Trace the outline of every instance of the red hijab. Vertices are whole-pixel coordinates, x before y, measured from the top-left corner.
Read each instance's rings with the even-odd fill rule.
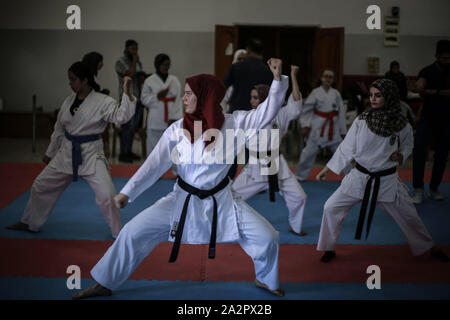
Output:
[[[225,94],[225,87],[221,79],[213,75],[205,74],[200,74],[186,79],[187,82],[197,98],[197,104],[195,112],[191,114],[185,113],[182,127],[190,132],[192,144],[194,141],[194,121],[202,121],[202,133],[209,129],[216,129],[221,130],[224,120],[223,110],[220,104]],[[206,146],[213,141],[205,141]]]

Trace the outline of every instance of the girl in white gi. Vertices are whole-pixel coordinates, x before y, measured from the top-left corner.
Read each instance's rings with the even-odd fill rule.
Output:
[[[170,66],[170,58],[165,54],[158,54],[155,58],[154,62],[156,73],[146,79],[143,86],[141,96],[141,101],[143,105],[150,109],[147,119],[147,156],[150,154],[163,134],[165,129],[174,121],[181,118],[183,114],[181,96],[181,86],[177,77],[168,73]]]
[[[327,147],[334,153],[346,132],[345,112],[340,94],[337,90],[331,87],[334,80],[334,72],[330,70],[324,70],[320,76],[321,85],[313,90],[305,101],[301,115],[300,122],[303,136],[307,137],[306,147],[301,151],[299,162],[296,171],[296,176],[301,181],[305,180],[308,176],[314,164],[319,148],[323,148]]]
[[[371,107],[355,119],[348,133],[325,168],[316,176],[317,180],[323,180],[330,169],[337,174],[354,159],[357,165],[344,178],[341,185],[325,203],[317,250],[325,252],[321,260],[327,263],[336,256],[334,251],[343,221],[353,206],[357,203],[362,201],[361,209],[355,238],[360,239],[363,229],[366,210],[371,197],[370,207],[367,219],[366,239],[368,235],[376,203],[393,218],[405,236],[410,246],[413,255],[420,255],[430,250],[432,256],[442,261],[448,261],[448,257],[443,252],[436,248],[428,232],[423,224],[409,195],[407,188],[399,179],[396,169],[397,165],[403,163],[411,153],[413,146],[413,134],[411,126],[401,112],[397,87],[393,81],[386,79],[380,79],[372,83],[370,87],[370,99]],[[372,193],[372,181],[374,181]]]
[[[177,168],[179,177],[173,191],[139,214],[126,224],[113,244],[90,272],[97,284],[73,295],[75,299],[99,295],[109,295],[126,280],[143,260],[161,241],[175,241],[169,262],[175,262],[180,242],[195,244],[210,243],[209,258],[215,258],[215,242],[238,242],[248,255],[252,257],[255,267],[256,285],[282,297],[284,293],[278,284],[278,268],[279,234],[270,223],[239,198],[233,196],[227,174],[236,154],[245,146],[246,139],[236,139],[236,132],[253,128],[257,130],[268,125],[277,114],[283,102],[289,79],[281,74],[281,60],[269,59],[268,64],[274,75],[268,98],[255,110],[247,111],[237,111],[232,114],[223,114],[220,104],[225,92],[223,82],[215,76],[202,74],[187,79],[183,101],[185,105],[185,116],[166,130],[153,151],[145,162],[115,198],[116,204],[122,207],[132,201],[155,182],[172,164],[170,160],[174,156],[179,158]],[[225,136],[227,128],[232,133],[231,140],[223,144],[231,153],[225,162],[208,164],[206,159],[223,149],[219,145],[218,132]],[[217,135],[212,143],[208,136],[213,130]],[[238,142],[229,149],[228,143]],[[194,120],[197,127],[194,132]]]
[[[270,192],[279,191],[282,196],[285,200],[289,211],[289,230],[294,233],[301,236],[307,235],[302,229],[303,214],[306,201],[306,195],[304,191],[289,168],[287,163],[283,155],[279,155],[279,169],[274,181],[271,181],[271,177],[261,174],[261,165],[259,161],[257,164],[247,164],[233,183],[232,188],[235,192],[241,196],[243,200],[247,200],[259,192],[269,189]],[[278,137],[282,138],[287,131],[290,121],[296,119],[301,112],[302,101],[297,79],[297,73],[299,68],[291,65],[292,92],[287,105],[281,109],[276,117],[265,129],[279,129],[280,133]],[[265,85],[259,85],[251,91],[251,104],[253,108],[257,108],[260,102],[264,101],[267,96],[269,87]]]
[[[64,101],[59,111],[50,143],[43,160],[47,165],[35,180],[32,186],[30,198],[21,221],[6,228],[9,229],[37,232],[47,220],[58,198],[70,183],[77,180],[79,176],[86,180],[94,191],[97,204],[100,208],[110,228],[114,239],[119,233],[121,228],[120,211],[114,204],[113,198],[116,194],[109,170],[109,166],[103,150],[103,143],[100,136],[109,122],[120,124],[127,122],[133,115],[135,110],[136,99],[129,94],[130,78],[124,77],[125,87],[120,106],[112,97],[99,93],[92,89],[93,81],[93,76],[86,65],[80,62],[75,62],[69,69],[68,74],[70,87],[74,91]]]

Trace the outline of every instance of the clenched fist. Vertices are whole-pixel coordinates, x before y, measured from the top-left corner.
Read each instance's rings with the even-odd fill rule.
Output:
[[[120,193],[114,197],[114,202],[116,207],[119,208],[123,208],[128,204],[129,198],[127,195]]]
[[[270,58],[267,62],[271,71],[272,71],[275,80],[279,81],[281,80],[282,64],[282,60],[280,59],[274,58]]]

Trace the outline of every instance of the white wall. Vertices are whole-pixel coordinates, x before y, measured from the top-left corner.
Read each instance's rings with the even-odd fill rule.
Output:
[[[82,28],[86,30],[154,31],[171,31],[208,32],[214,31],[214,24],[232,24],[237,23],[307,25],[321,25],[325,27],[344,26],[348,34],[370,34],[381,32],[366,29],[366,8],[372,4],[379,5],[383,14],[388,15],[392,6],[400,6],[401,24],[400,34],[409,35],[449,36],[450,20],[448,16],[450,9],[450,0],[385,0],[381,1],[365,0],[232,0],[80,0],[43,0],[35,1],[17,0],[0,2],[0,28],[23,29],[66,29],[66,9],[69,4],[76,4],[80,6],[82,14]]]
[[[95,50],[104,54],[104,68],[100,71],[99,84],[111,90],[112,96],[117,98],[117,79],[113,69],[114,62],[122,53],[124,42],[127,38],[134,38],[139,42],[141,59],[147,72],[153,72],[153,56],[163,51],[171,56],[173,64],[171,72],[179,77],[182,83],[187,76],[201,72],[214,73],[214,24],[304,25],[319,25],[323,27],[345,27],[344,74],[367,74],[367,56],[380,56],[381,72],[385,72],[391,60],[399,60],[406,75],[415,75],[421,67],[432,62],[436,40],[450,37],[449,0],[389,0],[376,2],[372,0],[161,0],[82,0],[76,1],[68,0],[12,1],[0,0],[0,71],[0,97],[6,100],[6,105],[9,110],[29,111],[32,94],[37,93],[39,103],[48,111],[54,110],[69,91],[65,74],[70,63],[81,58],[84,53]],[[400,47],[388,48],[383,45],[382,31],[366,29],[366,7],[371,4],[379,4],[384,15],[389,15],[391,6],[400,6]],[[81,7],[81,31],[66,30],[66,7],[74,3]]]

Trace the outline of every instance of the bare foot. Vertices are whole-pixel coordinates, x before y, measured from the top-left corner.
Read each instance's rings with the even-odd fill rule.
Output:
[[[289,231],[299,236],[303,236],[307,235],[307,233],[303,231],[302,231],[299,233],[295,232],[292,228],[293,227],[289,227]]]
[[[275,295],[280,296],[278,297],[283,297],[285,294],[284,290],[280,288],[273,290],[269,289],[266,285],[260,282],[256,279],[255,280],[255,285],[260,288],[264,289]]]
[[[112,295],[112,291],[104,287],[97,283],[86,289],[76,292],[72,297],[73,300],[81,299],[98,296],[110,296]]]
[[[11,230],[15,230],[26,231],[35,232],[30,230],[28,224],[23,223],[19,221],[19,222],[16,223],[12,225],[6,227],[6,229]]]

